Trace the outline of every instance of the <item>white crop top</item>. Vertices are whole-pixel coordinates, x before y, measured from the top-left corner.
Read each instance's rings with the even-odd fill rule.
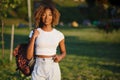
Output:
[[[58,45],[60,41],[64,39],[64,35],[59,31],[54,28],[53,29],[53,30],[49,32],[45,31],[40,28],[36,29],[39,31],[39,34],[37,38],[36,37],[35,46],[35,54],[38,55],[55,55],[57,50],[56,50]],[[29,38],[31,38],[33,33],[33,31],[31,31],[29,35]]]

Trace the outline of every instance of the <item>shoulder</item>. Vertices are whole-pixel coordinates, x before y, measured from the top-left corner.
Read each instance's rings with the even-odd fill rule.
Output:
[[[59,41],[62,41],[60,40],[64,39],[64,34],[60,31],[56,29],[53,31],[57,32],[55,34],[59,37]]]
[[[32,29],[30,32],[30,34],[34,34],[33,33],[35,29]],[[37,28],[38,31],[40,31],[40,28]]]
[[[34,29],[32,29],[29,34],[29,38],[31,38],[34,32]],[[41,29],[39,28],[36,29],[40,32]]]
[[[37,28],[38,31],[41,31],[41,28]]]
[[[54,32],[58,34],[62,34],[62,35],[64,34],[60,31],[54,28]]]

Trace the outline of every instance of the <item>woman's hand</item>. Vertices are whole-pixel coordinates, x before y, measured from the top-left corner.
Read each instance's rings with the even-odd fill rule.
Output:
[[[39,32],[36,28],[33,32],[33,37],[36,38],[38,37],[39,33]]]
[[[61,41],[60,41],[59,45],[61,54],[59,55],[55,55],[54,58],[54,62],[60,62],[66,55],[66,50],[65,46],[64,39]]]
[[[54,58],[54,62],[60,62],[62,59],[62,55],[55,55]]]

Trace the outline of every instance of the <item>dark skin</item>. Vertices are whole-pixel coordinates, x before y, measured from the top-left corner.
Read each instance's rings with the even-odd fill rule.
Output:
[[[42,16],[42,20],[43,24],[42,28],[44,31],[48,31],[48,32],[52,30],[53,29],[52,24],[52,13],[50,9],[46,9],[43,15]],[[30,40],[29,45],[27,51],[27,59],[31,60],[30,59],[33,57],[34,53],[33,55],[34,47],[35,40],[40,33],[39,33],[37,29],[35,29],[33,34]],[[54,61],[56,62],[60,62],[66,55],[65,41],[64,39],[59,42],[60,53],[62,54],[58,55],[56,55],[58,54],[54,55]],[[42,56],[44,56],[43,54]],[[49,54],[48,56],[50,56]]]

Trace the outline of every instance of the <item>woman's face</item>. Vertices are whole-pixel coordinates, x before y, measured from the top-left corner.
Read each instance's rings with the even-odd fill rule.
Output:
[[[52,17],[53,19],[52,15],[52,11],[50,9],[46,9],[42,16],[42,22],[46,25],[51,25],[52,21]]]

